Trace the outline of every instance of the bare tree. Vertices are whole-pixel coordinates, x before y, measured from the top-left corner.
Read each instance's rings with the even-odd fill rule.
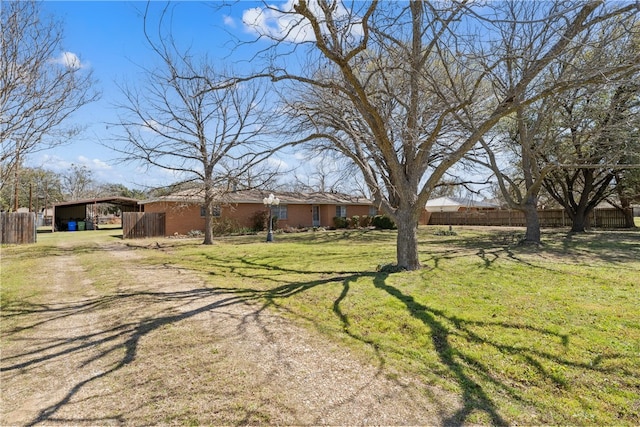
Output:
[[[95,196],[97,193],[96,184],[91,170],[87,166],[72,164],[69,170],[61,176],[62,188],[68,200],[78,200]]]
[[[471,156],[476,162],[485,166],[492,171],[496,179],[497,187],[509,208],[518,210],[524,213],[526,228],[523,243],[537,244],[541,242],[540,222],[538,215],[539,194],[542,188],[545,176],[552,170],[553,165],[544,165],[539,162],[539,151],[544,150],[546,146],[553,143],[557,135],[546,134],[546,138],[540,138],[544,124],[548,117],[545,109],[550,99],[545,99],[531,105],[527,109],[523,106],[518,107],[514,115],[503,119],[500,124],[493,129],[493,136],[480,138],[481,145],[485,151],[484,156],[475,153]]]
[[[539,192],[544,186],[575,220],[574,230],[583,229],[587,211],[591,209],[608,194],[614,171],[619,167],[622,157],[610,155],[628,152],[629,136],[622,128],[630,124],[630,90],[615,96],[611,89],[621,85],[628,88],[637,78],[639,54],[637,45],[638,29],[637,13],[612,15],[607,21],[595,22],[574,40],[573,47],[559,54],[559,59],[540,76],[537,83],[538,91],[548,95],[531,104],[519,103],[515,114],[506,117],[493,129],[490,141],[481,140],[487,154],[486,164],[495,174],[500,188],[510,207],[524,212],[527,224],[525,242],[540,243],[540,227],[537,213]],[[502,49],[505,53],[504,67],[497,67],[491,72],[495,79],[492,89],[501,93],[518,74],[534,50],[543,49],[541,31],[513,31],[514,20],[503,23],[503,34],[512,36],[502,38]],[[528,14],[532,23],[539,14],[540,3],[507,4],[511,15],[517,16],[514,7]],[[514,168],[509,169],[496,156],[504,157],[506,152]],[[577,194],[581,201],[573,199]],[[577,168],[570,165],[583,165]]]
[[[336,156],[336,152],[324,151],[310,151],[304,152],[300,159],[300,166],[289,175],[290,180],[281,184],[280,187],[291,191],[312,192],[347,192],[363,194],[358,184],[361,180],[351,164],[345,161],[343,157]]]
[[[617,198],[607,199],[611,204],[622,211],[625,216],[625,228],[636,228],[632,203],[640,203],[640,169],[625,169],[616,171],[616,178],[615,191]],[[640,159],[636,158],[635,162],[640,164]],[[639,149],[636,153],[640,153]]]
[[[454,2],[435,3],[415,1],[404,4],[374,1],[346,3],[320,0],[312,3],[302,0],[294,4],[294,10],[285,12],[288,24],[285,33],[278,38],[263,32],[260,37],[274,39],[276,43],[268,58],[274,61],[286,57],[285,43],[293,37],[297,42],[294,54],[307,47],[308,61],[299,73],[274,63],[265,74],[277,81],[287,81],[288,113],[297,120],[301,141],[315,141],[316,147],[337,150],[358,166],[376,204],[395,221],[398,227],[397,265],[407,269],[419,269],[417,223],[426,202],[447,171],[462,158],[503,118],[516,112],[519,106],[531,104],[557,89],[558,85],[541,86],[537,84],[542,72],[558,61],[562,53],[576,48],[574,41],[592,25],[616,14],[637,12],[637,6],[625,4],[613,11],[596,2],[539,3],[535,22],[520,15],[513,16],[498,3]],[[491,91],[495,69],[508,67],[506,53],[494,41],[510,36],[515,37],[525,28],[534,27],[539,32],[538,45],[499,91]],[[503,34],[497,23],[514,22],[509,33]]]
[[[176,184],[195,184],[194,191],[204,195],[205,219],[205,244],[213,244],[212,226],[214,206],[224,200],[224,195],[238,186],[260,186],[274,175],[274,170],[259,165],[273,150],[267,129],[270,118],[264,112],[267,89],[256,80],[215,88],[214,84],[221,74],[203,57],[197,60],[187,52],[180,54],[170,36],[165,36],[162,42],[156,43],[146,36],[161,63],[159,67],[145,70],[146,82],[136,87],[121,86],[127,101],[121,107],[122,114],[119,124],[125,132],[120,139],[126,145],[113,147],[125,155],[125,160],[138,162],[150,167],[157,167],[174,174]]]
[[[8,181],[9,175],[13,172],[15,191],[18,191],[20,165],[28,154],[64,143],[72,136],[81,130],[75,126],[65,126],[70,115],[83,106],[97,99],[99,94],[92,90],[93,84],[92,73],[82,67],[80,60],[75,54],[61,50],[62,34],[61,23],[51,19],[43,19],[37,1],[28,0],[4,2],[0,11],[2,32],[0,50],[0,160],[1,167],[0,188]]]
[[[639,84],[632,82],[616,85],[608,85],[603,91],[588,87],[566,93],[556,116],[557,126],[563,131],[556,140],[556,144],[544,153],[541,160],[548,164],[555,163],[562,166],[552,170],[544,179],[543,185],[555,200],[561,204],[572,221],[572,232],[585,232],[587,216],[598,204],[614,194],[616,179],[622,177],[617,171],[628,162],[637,148],[633,135],[637,129],[640,101]]]

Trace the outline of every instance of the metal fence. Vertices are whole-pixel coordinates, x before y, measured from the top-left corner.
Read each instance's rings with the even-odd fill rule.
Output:
[[[165,227],[166,217],[165,213],[154,213],[132,212],[122,212],[122,218],[123,238],[126,239],[165,236]]]
[[[525,227],[526,223],[523,212],[515,210],[481,210],[479,211],[435,212],[430,213],[428,225],[462,225],[485,226],[510,226]],[[625,228],[625,217],[623,212],[617,209],[595,209],[589,215],[586,222],[587,228]],[[572,223],[571,219],[563,209],[538,210],[539,219],[541,227],[570,227]]]
[[[8,244],[24,244],[35,243],[37,239],[36,214],[32,212],[19,213],[11,212],[13,213],[3,212],[0,215],[0,242]]]

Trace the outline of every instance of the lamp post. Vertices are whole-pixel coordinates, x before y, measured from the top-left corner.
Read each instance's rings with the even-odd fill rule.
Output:
[[[263,201],[264,205],[268,207],[269,211],[268,220],[268,230],[266,242],[273,242],[272,219],[272,206],[277,206],[280,202],[279,198],[275,197],[271,193],[268,198],[264,198]]]

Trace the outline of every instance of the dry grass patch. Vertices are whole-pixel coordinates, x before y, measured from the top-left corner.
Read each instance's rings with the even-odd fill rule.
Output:
[[[202,274],[172,262],[185,250],[200,247],[195,242],[150,241],[118,242],[105,235],[103,240],[88,242],[86,233],[79,242],[54,236],[28,248],[29,257],[15,247],[4,252],[3,261],[18,264],[36,257],[41,261],[22,273],[26,281],[46,276],[47,286],[34,286],[37,292],[11,285],[2,301],[2,401],[1,424],[124,425],[169,424],[191,425],[267,424],[352,424],[356,423],[433,424],[457,406],[457,400],[433,387],[409,387],[397,377],[390,381],[380,366],[363,363],[362,358],[289,321],[263,305],[262,297],[223,289],[248,276],[245,261],[238,277],[229,276],[224,269],[214,275]],[[47,274],[54,269],[62,274]]]

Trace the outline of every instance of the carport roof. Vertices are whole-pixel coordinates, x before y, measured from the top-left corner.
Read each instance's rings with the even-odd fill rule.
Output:
[[[107,203],[120,205],[127,206],[137,206],[139,201],[140,200],[124,197],[104,197],[100,198],[96,198],[77,200],[66,202],[62,202],[54,204],[54,207],[69,206],[75,206],[95,204],[102,203]]]

